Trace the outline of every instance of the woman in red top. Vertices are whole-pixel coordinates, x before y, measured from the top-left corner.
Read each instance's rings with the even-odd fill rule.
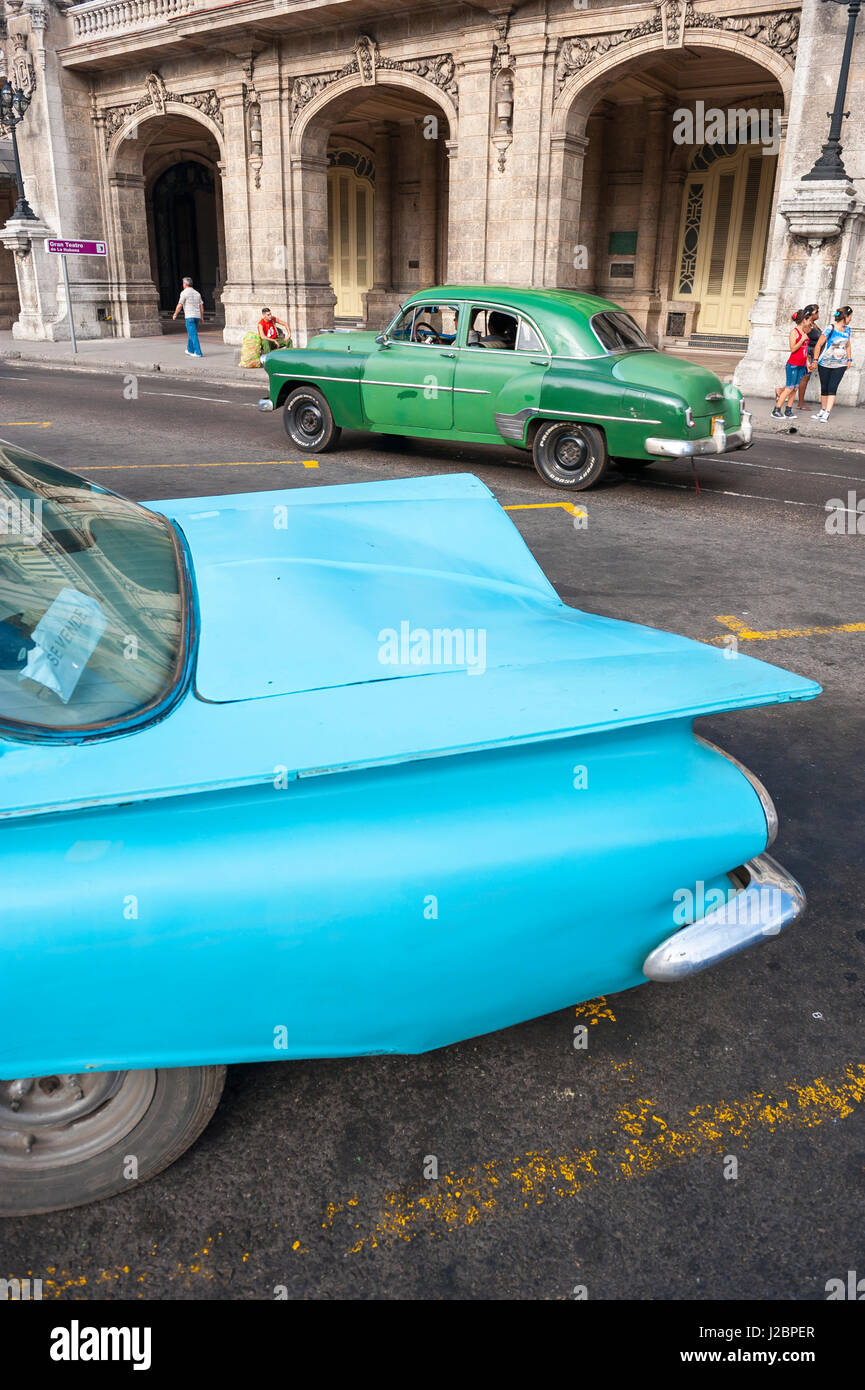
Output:
[[[772,413],[772,418],[791,420],[796,418],[792,406],[792,402],[796,395],[801,382],[808,370],[808,355],[809,333],[811,325],[811,310],[802,308],[793,317],[794,326],[789,333],[790,353],[786,367],[786,385],[779,395]]]

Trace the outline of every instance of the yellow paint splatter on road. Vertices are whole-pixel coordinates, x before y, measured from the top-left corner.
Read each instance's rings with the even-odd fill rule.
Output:
[[[716,621],[727,627],[739,641],[750,641],[774,640],[815,636],[865,633],[865,622],[840,624],[836,625],[776,629],[767,631],[762,631],[751,628],[744,622],[734,616],[717,616]],[[710,639],[713,645],[723,645],[729,641],[729,634],[721,634]]]
[[[738,1100],[696,1107],[681,1121],[665,1118],[658,1100],[641,1098],[616,1112],[610,1130],[595,1143],[590,1135],[585,1146],[557,1156],[550,1150],[530,1152],[510,1162],[498,1159],[386,1194],[372,1223],[356,1222],[347,1253],[352,1254],[428,1234],[440,1235],[472,1226],[495,1213],[536,1208],[551,1199],[564,1199],[603,1181],[627,1181],[701,1155],[725,1154],[733,1140],[743,1149],[761,1132],[796,1131],[848,1118],[865,1099],[865,1064],[851,1064],[834,1074],[804,1083],[792,1081],[779,1096],[755,1091]],[[323,1229],[342,1227],[335,1219],[359,1202],[356,1195],[343,1204],[330,1204]]]
[[[611,1008],[607,1005],[606,996],[601,996],[596,999],[584,1002],[575,1007],[575,1018],[591,1026],[596,1025],[602,1021],[609,1021],[615,1023],[616,1019]]]

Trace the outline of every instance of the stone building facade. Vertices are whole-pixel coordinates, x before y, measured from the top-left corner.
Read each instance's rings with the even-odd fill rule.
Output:
[[[183,274],[192,274],[227,342],[238,342],[266,304],[292,324],[295,343],[336,322],[382,327],[408,292],[441,281],[580,287],[626,305],[658,344],[716,344],[746,351],[738,376],[746,390],[769,394],[784,362],[790,313],[810,299],[827,311],[849,301],[865,328],[865,19],[854,50],[844,135],[845,180],[805,180],[827,136],[847,24],[846,6],[812,0],[539,0],[503,5],[497,0],[328,0],[84,0],[0,0],[0,42],[9,79],[33,93],[18,135],[26,192],[37,221],[1,220],[14,201],[0,172],[0,312],[17,338],[64,339],[70,333],[56,258],[43,250],[48,236],[103,239],[107,257],[76,259],[71,270],[76,332],[83,337],[161,333]],[[865,382],[858,362],[845,381],[841,400],[863,400]]]

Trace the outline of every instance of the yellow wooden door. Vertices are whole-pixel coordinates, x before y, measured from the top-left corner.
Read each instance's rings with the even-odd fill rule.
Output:
[[[328,172],[328,215],[329,277],[337,299],[334,313],[338,317],[362,319],[364,311],[362,293],[372,285],[373,271],[373,187],[369,179],[358,177],[351,169],[335,168]]]
[[[744,145],[734,154],[717,161],[708,171],[689,175],[685,191],[679,259],[678,297],[693,297],[700,305],[694,332],[716,336],[747,337],[750,331],[749,314],[761,285],[777,162],[777,157],[764,155],[759,145]]]

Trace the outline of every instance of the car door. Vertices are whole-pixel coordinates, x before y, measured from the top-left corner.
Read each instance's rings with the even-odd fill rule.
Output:
[[[409,435],[417,431],[448,433],[453,425],[453,394],[456,357],[455,342],[458,306],[430,302],[412,305],[404,310],[366,359],[361,387],[363,411],[371,429],[402,430]]]
[[[469,306],[464,344],[460,351],[455,377],[454,406],[454,424],[456,429],[500,439],[499,417],[515,417],[539,404],[542,381],[552,359],[537,328],[515,310],[500,306],[477,303]]]

